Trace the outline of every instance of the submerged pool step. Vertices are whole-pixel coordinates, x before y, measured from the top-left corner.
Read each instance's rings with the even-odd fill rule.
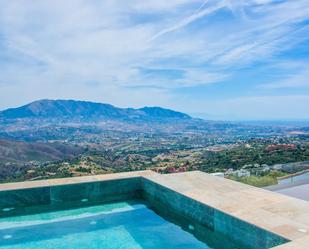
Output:
[[[126,202],[117,202],[119,203],[106,204],[80,208],[49,212],[20,216],[11,217],[5,218],[0,219],[0,230],[22,227],[44,224],[63,221],[67,221],[79,218],[85,218],[116,213],[134,210],[142,208],[145,208],[145,206],[141,204],[130,204]]]

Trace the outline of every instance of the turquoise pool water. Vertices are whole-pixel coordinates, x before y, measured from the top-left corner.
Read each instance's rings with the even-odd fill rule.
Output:
[[[198,240],[190,233],[185,231],[179,226],[169,222],[156,214],[144,204],[123,202],[108,204],[37,214],[4,218],[0,219],[0,249],[7,249],[69,249],[155,249],[200,249],[213,248]]]

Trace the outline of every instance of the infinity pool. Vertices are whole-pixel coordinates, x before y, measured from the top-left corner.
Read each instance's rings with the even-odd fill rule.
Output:
[[[179,226],[168,221],[158,215],[143,203],[129,202],[119,202],[115,203],[99,205],[74,209],[11,217],[0,219],[0,249],[39,249],[48,249],[52,248],[63,249],[128,249],[170,249],[174,248],[180,249],[237,248],[230,244],[226,245],[219,237],[216,244],[210,245],[197,239],[190,233],[184,230]],[[213,232],[209,230],[207,235],[213,238]],[[194,230],[193,226],[188,229]]]

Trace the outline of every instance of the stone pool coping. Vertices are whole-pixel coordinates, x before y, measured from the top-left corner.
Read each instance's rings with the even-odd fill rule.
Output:
[[[74,184],[87,183],[100,181],[115,180],[126,179],[131,178],[142,177],[146,177],[147,175],[151,175],[155,172],[148,170],[144,171],[129,172],[99,175],[83,176],[79,177],[61,178],[45,180],[27,181],[23,182],[9,183],[0,184],[0,191],[15,190],[44,187],[55,186]]]
[[[277,193],[247,185],[223,178],[214,176],[198,171],[162,175],[151,171],[141,171],[102,175],[89,176],[35,181],[14,183],[0,184],[0,191],[34,188],[72,184],[76,184],[93,182],[133,178],[141,177],[149,180],[213,208],[221,211],[246,222],[281,236],[292,241],[283,245],[275,247],[277,249],[304,249],[309,248],[309,202],[290,197]]]

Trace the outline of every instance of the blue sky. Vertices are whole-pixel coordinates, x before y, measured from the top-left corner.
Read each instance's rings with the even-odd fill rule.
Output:
[[[309,119],[309,4],[308,0],[205,0],[132,0],[128,1],[112,0],[43,0],[12,0],[8,1],[0,0],[0,109],[18,106],[39,99],[47,98],[56,99],[78,99],[110,103],[122,107],[161,106],[212,119],[246,120],[253,119]]]

